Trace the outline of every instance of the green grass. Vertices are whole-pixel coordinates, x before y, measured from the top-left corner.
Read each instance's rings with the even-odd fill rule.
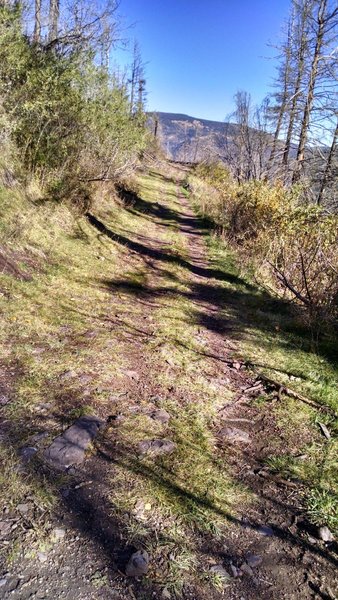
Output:
[[[184,585],[198,576],[199,549],[206,534],[220,540],[224,536],[238,500],[249,501],[250,494],[232,479],[226,468],[225,459],[217,455],[212,426],[218,407],[232,396],[227,389],[215,392],[199,352],[204,348],[190,299],[189,273],[183,263],[190,258],[185,236],[179,234],[175,211],[180,210],[176,184],[164,181],[158,175],[148,174],[139,179],[140,203],[125,207],[106,194],[92,211],[114,235],[121,236],[115,240],[95,230],[85,218],[74,217],[65,205],[46,204],[33,207],[23,195],[4,191],[6,222],[0,242],[25,252],[34,247],[34,256],[39,256],[39,270],[32,271],[32,282],[21,282],[5,275],[0,276],[0,287],[5,293],[0,299],[0,307],[6,315],[0,326],[0,344],[7,370],[16,365],[13,401],[3,410],[10,423],[11,460],[5,456],[7,481],[1,492],[1,501],[15,506],[28,496],[39,499],[41,506],[49,510],[57,498],[62,480],[47,485],[47,497],[42,497],[43,481],[39,476],[39,463],[31,463],[28,475],[16,476],[11,463],[19,463],[15,452],[37,431],[49,431],[44,445],[81,414],[93,413],[106,415],[111,412],[110,397],[125,386],[124,373],[140,356],[151,377],[151,386],[162,391],[161,406],[170,412],[171,420],[167,430],[144,414],[129,412],[129,400],[117,406],[125,416],[113,438],[118,440],[117,453],[111,467],[107,466],[107,480],[110,484],[111,516],[120,520],[125,542],[142,545],[150,550],[155,564],[166,552],[167,558],[163,573],[152,573],[151,578],[178,596]],[[168,457],[138,459],[134,452],[138,442],[149,437],[167,437],[176,443],[176,452]],[[156,269],[148,267],[147,256],[129,250],[128,240],[149,247],[153,244],[173,259],[156,264]],[[135,514],[135,505],[140,497],[152,507],[144,521]],[[156,303],[148,321],[144,319],[144,302]],[[137,334],[148,328],[151,332],[137,344]],[[18,211],[22,216],[20,235],[14,217]],[[139,399],[140,406],[146,408],[152,400],[146,397]],[[93,380],[83,385],[80,378],[89,374]],[[47,402],[50,407],[43,413],[39,407]],[[96,335],[86,337],[92,330]],[[64,377],[69,370],[74,374]]]
[[[224,581],[203,570],[205,539],[212,540],[216,555],[238,510],[255,500],[252,493],[235,480],[228,467],[226,454],[217,445],[213,432],[218,409],[234,397],[227,385],[214,386],[215,375],[203,353],[208,345],[196,290],[189,268],[189,248],[175,216],[182,208],[177,198],[178,184],[163,179],[159,174],[149,173],[138,177],[138,201],[128,207],[104,192],[92,212],[113,235],[103,235],[83,217],[74,217],[66,205],[32,205],[23,194],[3,191],[5,223],[0,233],[0,243],[38,258],[31,282],[21,282],[7,275],[0,275],[0,308],[5,316],[0,325],[0,343],[4,370],[13,370],[13,401],[2,410],[10,425],[10,448],[2,449],[5,465],[1,501],[14,507],[28,496],[39,498],[40,505],[50,511],[57,499],[62,480],[45,485],[34,462],[28,476],[18,475],[13,466],[18,465],[17,451],[37,431],[49,431],[45,444],[76,418],[89,412],[106,416],[118,410],[124,418],[98,441],[98,449],[113,455],[105,473],[112,518],[119,522],[125,542],[148,548],[154,565],[165,557],[160,572],[152,571],[148,577],[178,596],[186,583],[199,579],[202,585],[223,589]],[[257,369],[332,407],[336,400],[333,359],[328,341],[320,354],[311,353],[311,341],[289,310],[266,295],[238,270],[235,257],[204,225],[211,268],[223,274],[223,278],[204,279],[199,283],[202,293],[215,294],[220,316],[234,324],[227,335],[239,350],[231,351],[252,362]],[[277,421],[296,450],[295,427],[301,432],[302,448],[278,459],[271,454],[269,467],[287,476],[302,480],[309,487],[308,510],[315,523],[323,519],[332,525],[333,506],[331,481],[334,477],[333,442],[325,443],[319,430],[316,411],[287,399],[273,410]],[[177,445],[174,454],[156,458],[136,455],[139,440],[167,437]],[[126,390],[126,371],[139,366],[143,368],[137,397],[129,396],[113,404],[110,397]],[[164,427],[145,414],[155,407],[167,409],[172,419]],[[269,398],[256,399],[264,411]],[[294,458],[299,450],[307,454],[304,461]],[[162,253],[156,261],[150,250],[155,248]],[[47,401],[49,409],[42,413],[39,407]],[[136,510],[141,499],[148,508]],[[325,465],[320,456],[327,450]],[[23,215],[18,226],[16,213]],[[82,384],[81,376],[91,377]],[[333,433],[333,423],[326,422]]]
[[[338,413],[338,369],[337,340],[327,334],[315,343],[309,330],[302,324],[299,311],[270,295],[255,283],[251,273],[239,267],[235,253],[210,228],[207,235],[208,254],[212,267],[224,273],[224,281],[217,284],[224,294],[224,307],[220,304],[224,318],[230,318],[235,324],[232,335],[238,346],[237,356],[252,364],[253,373],[262,373]],[[337,531],[338,486],[337,475],[337,444],[335,419],[317,410],[313,410],[298,400],[292,400],[284,396],[282,404],[274,405],[272,410],[278,425],[288,440],[287,445],[292,448],[292,455],[280,451],[268,460],[268,464],[275,472],[302,482],[306,490],[304,504],[312,521],[319,525],[327,524]],[[333,438],[327,442],[320,432],[317,421],[327,423]],[[255,404],[266,404],[267,400],[257,398]]]
[[[338,361],[336,340],[326,335],[315,345],[311,333],[299,320],[299,314],[293,308],[271,296],[254,284],[248,274],[242,272],[236,264],[236,257],[219,238],[210,233],[208,240],[208,248],[211,264],[225,273],[242,279],[244,283],[233,284],[226,281],[223,285],[225,298],[226,291],[230,289],[230,299],[237,305],[224,310],[224,316],[230,315],[237,321],[238,327],[235,335],[240,340],[242,356],[252,362],[257,369],[286,385],[338,411]],[[250,286],[250,290],[246,290],[246,284]]]

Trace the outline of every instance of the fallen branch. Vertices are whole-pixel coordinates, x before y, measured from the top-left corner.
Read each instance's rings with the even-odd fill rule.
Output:
[[[275,272],[277,278],[285,288],[292,292],[296,298],[302,302],[304,304],[309,307],[311,307],[311,303],[309,298],[307,298],[297,290],[295,288],[287,278],[283,272],[279,269],[272,263],[269,261],[267,261],[268,263]]]
[[[232,406],[243,401],[248,393],[260,390],[259,389],[259,382],[267,384],[277,390],[278,398],[280,400],[283,393],[288,396],[298,400],[316,409],[336,417],[338,416],[336,412],[330,408],[324,405],[322,405],[312,400],[289,388],[283,384],[262,374],[257,373],[255,382],[247,388],[243,389],[241,394],[228,406]],[[235,361],[238,363],[244,368],[254,370],[256,365],[250,361]],[[233,368],[234,361],[222,358],[221,361]],[[223,406],[218,412],[224,410]]]
[[[264,469],[261,469],[257,474],[261,477],[266,479],[275,481],[277,484],[281,484],[292,488],[298,488],[300,483],[303,483],[299,481],[297,481],[285,480],[287,479],[281,477],[277,474],[273,473],[269,470],[265,471]]]
[[[266,375],[258,374],[256,378],[272,387],[278,390],[279,399],[282,393],[292,398],[299,400],[304,403],[312,407],[327,413],[337,416],[333,410],[326,406],[320,404],[308,398],[289,388],[283,384],[279,382],[265,376]]]
[[[255,393],[260,391],[261,388],[262,390],[262,382],[258,381],[253,385],[244,389],[243,392],[246,394],[250,394],[253,392]]]

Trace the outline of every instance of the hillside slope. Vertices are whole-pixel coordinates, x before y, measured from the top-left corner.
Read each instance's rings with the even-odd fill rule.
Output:
[[[196,118],[186,115],[160,112],[155,114],[158,121],[158,138],[162,147],[168,158],[175,161],[190,162],[198,162],[205,159],[219,160],[225,157],[225,140],[227,137],[231,139],[236,130],[236,125],[227,123]],[[153,115],[149,114],[149,126],[153,131],[155,125]]]
[[[153,134],[157,123],[157,136],[160,144],[167,158],[176,162],[197,163],[204,161],[214,162],[221,161],[227,162],[232,154],[236,152],[233,146],[233,139],[238,135],[239,127],[235,123],[215,121],[193,117],[183,114],[158,112],[148,114],[148,125]],[[296,156],[296,147],[291,145],[290,157]],[[266,134],[268,144],[271,136]],[[283,141],[280,146],[283,147]]]
[[[33,190],[2,188],[0,305],[2,310],[0,382],[1,400],[1,489],[2,519],[0,525],[3,597],[17,600],[27,598],[109,599],[192,598],[198,600],[254,598],[263,599],[330,597],[334,585],[335,543],[322,537],[317,525],[329,525],[333,532],[335,522],[330,500],[334,495],[335,462],[332,416],[324,408],[312,408],[263,383],[262,372],[323,403],[323,385],[333,402],[337,381],[333,354],[314,355],[306,331],[295,331],[292,312],[250,282],[237,268],[235,259],[214,238],[193,211],[183,189],[187,170],[162,165],[139,173],[132,193],[100,188],[95,205],[87,215],[76,215],[65,206],[37,200]],[[84,460],[61,473],[46,464],[44,452],[53,440],[83,415],[94,415],[104,422],[96,440],[87,448]],[[144,577],[126,576],[126,565],[135,550],[147,550],[150,568]],[[314,490],[312,512],[306,512],[304,497],[310,488]],[[331,439],[324,437],[317,421],[326,424]],[[323,488],[328,505],[319,500]]]

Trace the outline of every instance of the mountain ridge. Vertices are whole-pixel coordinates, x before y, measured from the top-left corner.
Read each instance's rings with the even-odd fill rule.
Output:
[[[199,162],[203,160],[219,160],[226,161],[226,146],[229,141],[235,134],[238,126],[229,122],[204,119],[182,113],[148,112],[148,125],[158,139],[168,158],[178,162]]]
[[[177,113],[152,111],[147,113],[148,117],[148,126],[157,138],[168,159],[177,162],[197,163],[204,161],[221,161],[229,165],[229,158],[236,156],[236,140],[238,140],[239,125],[228,121],[217,121],[195,117],[184,113]],[[295,157],[297,146],[292,142],[290,152],[291,157]],[[265,132],[267,147],[271,143],[272,137],[271,133]],[[261,137],[262,132],[250,127],[249,131]],[[277,147],[282,148],[285,143],[279,139]]]

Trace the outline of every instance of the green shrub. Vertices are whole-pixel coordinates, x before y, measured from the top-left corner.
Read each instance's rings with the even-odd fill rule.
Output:
[[[103,68],[97,66],[95,54],[88,46],[63,49],[49,49],[30,43],[29,37],[22,35],[20,10],[1,7],[0,12],[0,90],[5,113],[10,123],[11,139],[17,145],[19,156],[27,173],[36,175],[47,191],[55,198],[67,197],[74,200],[78,207],[89,203],[91,181],[119,178],[135,166],[139,154],[146,145],[145,115],[140,111],[131,115],[130,105],[125,86]]]
[[[304,194],[300,185],[287,188],[280,184],[274,184],[262,181],[251,181],[239,183],[233,179],[226,168],[221,165],[204,165],[196,168],[195,173],[199,178],[194,177],[191,183],[194,195],[203,214],[211,218],[224,236],[234,246],[244,262],[254,268],[256,275],[262,282],[274,287],[275,291],[292,301],[302,304],[311,323],[321,324],[337,317],[338,283],[338,246],[337,241],[338,215],[327,215],[322,208],[303,203]]]

